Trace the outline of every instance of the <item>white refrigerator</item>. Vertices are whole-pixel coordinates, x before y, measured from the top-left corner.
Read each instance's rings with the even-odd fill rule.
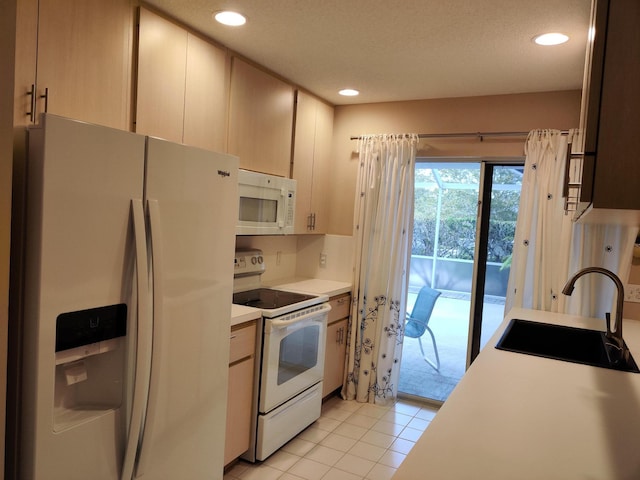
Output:
[[[23,334],[21,409],[19,429],[19,478],[35,480],[222,479],[229,343],[237,201],[237,158],[143,136],[45,114],[39,126],[29,129],[29,157],[27,168],[22,318]]]

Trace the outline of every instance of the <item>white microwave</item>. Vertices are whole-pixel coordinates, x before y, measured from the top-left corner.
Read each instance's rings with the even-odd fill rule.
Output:
[[[296,191],[296,180],[255,172],[240,169],[238,175],[239,207],[239,215],[236,230],[236,235],[277,235],[294,233],[294,226]]]

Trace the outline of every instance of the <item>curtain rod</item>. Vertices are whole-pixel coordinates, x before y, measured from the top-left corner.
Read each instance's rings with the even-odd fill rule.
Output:
[[[478,138],[482,141],[484,137],[517,137],[526,136],[531,132],[506,131],[508,132],[476,132],[454,133],[419,134],[418,135],[419,138],[455,138],[474,137]],[[360,136],[351,136],[349,140],[358,140]],[[566,135],[570,132],[567,130],[562,130],[561,135]]]

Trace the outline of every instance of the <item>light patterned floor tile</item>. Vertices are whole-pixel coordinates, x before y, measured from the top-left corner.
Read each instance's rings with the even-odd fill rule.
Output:
[[[407,415],[414,416],[421,410],[421,406],[417,404],[406,401],[400,400],[391,408],[395,411]]]
[[[346,454],[336,463],[334,467],[348,472],[363,477],[376,465],[376,463],[366,459],[350,454]]]
[[[380,464],[376,464],[364,479],[369,480],[390,480],[395,473],[397,469],[390,467]]]
[[[393,443],[396,438],[390,435],[370,430],[361,438],[361,441],[375,445],[380,447],[387,448]]]
[[[372,430],[390,435],[397,436],[403,431],[405,427],[403,425],[399,425],[394,423],[383,420],[379,420],[371,429]]]
[[[241,460],[240,460],[226,473],[230,474],[233,477],[239,477],[240,474],[249,468],[249,464],[248,463]]]
[[[267,465],[282,471],[286,471],[298,461],[303,457],[288,452],[283,450],[279,450],[268,458],[264,463]]]
[[[343,409],[336,407],[332,408],[328,409],[322,413],[322,417],[333,419],[342,422],[354,413],[352,411]]]
[[[363,404],[358,411],[359,414],[373,417],[379,419],[383,417],[390,409],[390,407],[371,404]]]
[[[341,451],[337,450],[321,445],[316,445],[310,452],[306,454],[304,458],[312,460],[329,466],[333,466],[345,453]]]
[[[407,455],[415,444],[416,443],[411,441],[398,438],[392,444],[388,449]]]
[[[354,413],[345,420],[345,423],[356,425],[360,427],[368,429],[372,427],[377,423],[378,419],[377,417],[369,416],[358,413]]]
[[[304,440],[315,443],[319,443],[327,436],[332,432],[325,430],[321,429],[314,424],[303,431],[299,434],[296,438]]]
[[[277,479],[279,480],[306,480],[301,477],[285,472],[282,476]]]
[[[292,467],[291,467],[287,473],[293,474],[308,480],[319,480],[330,470],[330,466],[305,458],[303,458]]]
[[[322,478],[322,480],[362,480],[362,476],[357,475],[335,468],[331,468]]]
[[[417,418],[414,418],[406,425],[412,428],[418,429],[423,431],[428,427],[430,423],[429,421]]]
[[[351,454],[357,456],[376,462],[382,457],[386,450],[385,448],[363,442],[358,442],[347,452]]]
[[[282,471],[269,466],[264,464],[253,466],[250,467],[238,476],[242,480],[275,480],[279,478],[283,473]]]
[[[423,433],[423,430],[416,429],[409,427],[405,427],[402,431],[398,436],[398,438],[403,438],[401,439],[409,440],[415,442],[420,438]]]
[[[358,440],[368,431],[368,429],[355,425],[346,423],[342,423],[341,425],[336,428],[333,432],[334,433]]]
[[[336,405],[341,409],[349,411],[354,412],[360,409],[365,404],[357,402],[354,400],[339,400]]]
[[[419,412],[415,414],[415,417],[421,419],[431,421],[436,415],[438,410],[435,408],[427,407],[423,407]]]
[[[311,425],[322,430],[332,431],[338,426],[342,423],[342,421],[324,416],[322,416]]]
[[[303,457],[307,453],[313,448],[315,447],[315,443],[304,440],[298,438],[294,438],[282,447],[281,450]]]
[[[343,452],[347,452],[357,441],[357,440],[347,437],[333,433],[331,433],[321,442],[319,442],[323,445]]]
[[[384,415],[381,419],[382,420],[400,425],[405,426],[413,420],[413,416],[403,414],[399,412],[395,411],[390,411]]]
[[[264,462],[255,464],[240,461],[223,476],[225,480],[389,480],[436,414],[437,408],[406,400],[399,400],[392,405],[384,406],[343,400],[337,396],[324,402],[320,419],[288,443]]]
[[[406,455],[392,450],[388,450],[378,461],[378,463],[394,468],[398,468],[403,461],[406,457]]]

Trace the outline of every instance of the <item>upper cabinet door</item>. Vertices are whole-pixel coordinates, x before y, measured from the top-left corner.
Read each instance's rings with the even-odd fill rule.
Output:
[[[333,129],[333,117],[334,109],[315,97],[299,90],[297,94],[296,111],[295,140],[293,158],[293,178],[297,180],[297,192],[295,233],[300,234],[308,233],[315,234],[328,233],[328,215],[327,194],[329,186],[329,168]]]
[[[334,108],[321,101],[318,101],[316,117],[316,127],[314,147],[314,161],[313,176],[311,210],[315,213],[314,222],[314,233],[329,233],[328,202],[328,195],[331,171],[333,131]]]
[[[184,120],[183,143],[214,151],[225,152],[227,135],[226,125],[229,84],[229,64],[226,51],[200,38],[189,32],[187,47],[186,80],[186,87],[184,99]]]
[[[228,148],[229,153],[239,156],[241,168],[286,177],[290,177],[291,150],[294,101],[294,91],[292,86],[260,70],[237,58],[232,58],[232,65],[230,99]]]
[[[58,0],[40,0],[38,16],[37,69],[37,97],[49,92],[46,101],[48,112],[67,117],[127,130],[129,126],[130,85],[133,31],[133,13],[130,0],[69,0],[62,2]],[[44,111],[44,99],[38,99],[38,111]]]
[[[297,193],[295,215],[295,234],[312,233],[312,215],[311,202],[314,162],[314,148],[316,124],[317,100],[313,97],[301,91],[297,91],[296,111],[295,138],[293,156],[293,177],[297,182]]]
[[[219,152],[226,151],[226,123],[229,83],[229,70],[226,51],[201,38],[182,27],[148,10],[141,7],[138,56],[138,77],[136,119],[136,132]]]
[[[188,32],[175,24],[141,7],[140,14],[138,60],[138,76],[135,132],[158,137],[182,144],[184,119],[184,109]]]

